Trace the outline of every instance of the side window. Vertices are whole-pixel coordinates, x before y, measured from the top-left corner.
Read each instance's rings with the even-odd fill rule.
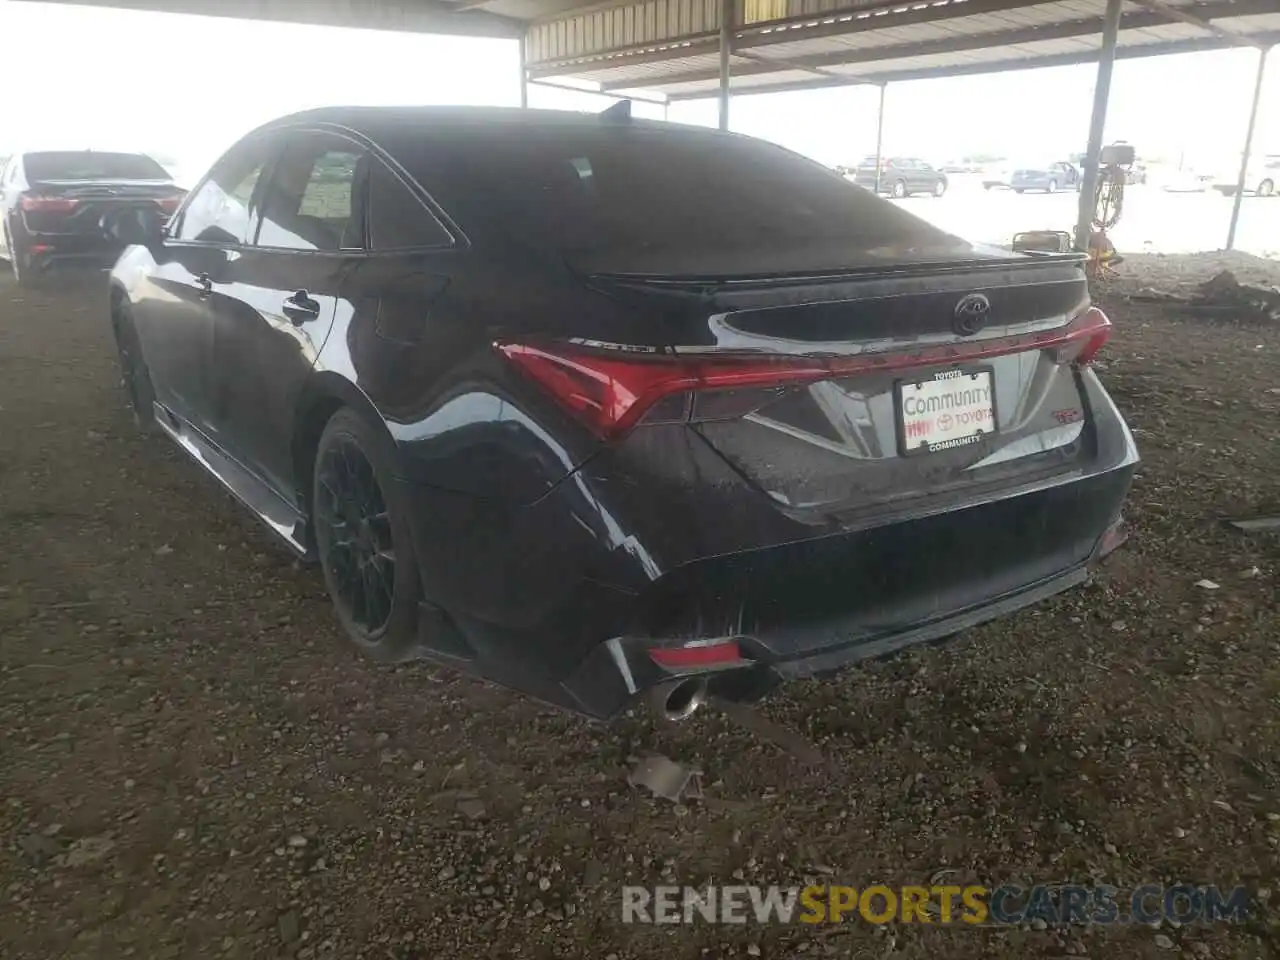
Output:
[[[250,225],[250,203],[257,183],[270,157],[270,142],[263,137],[241,144],[219,162],[203,185],[198,188],[186,207],[176,233],[177,240],[229,244],[247,242]]]
[[[423,204],[409,189],[382,161],[370,160],[368,178],[370,249],[388,251],[427,247],[450,246],[453,238]]]
[[[263,197],[262,222],[257,241],[260,246],[309,251],[333,251],[364,248],[364,229],[363,176],[368,162],[365,151],[356,144],[331,134],[301,133],[293,136],[286,143]]]

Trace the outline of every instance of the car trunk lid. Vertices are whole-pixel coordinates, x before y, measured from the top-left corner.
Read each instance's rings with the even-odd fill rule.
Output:
[[[34,182],[24,195],[19,204],[27,229],[34,234],[74,234],[80,236],[101,236],[100,222],[104,214],[114,210],[131,207],[158,207],[165,216],[171,215],[186,192],[171,182],[158,180],[108,180],[92,181],[47,179]]]
[[[647,425],[685,423],[763,493],[789,511],[843,514],[916,498],[1026,481],[1029,477],[1073,469],[1085,451],[1087,411],[1073,360],[1088,359],[1106,337],[1109,322],[1090,306],[1079,256],[1011,257],[856,267],[823,276],[593,276],[597,289],[663,317],[661,334],[642,344],[604,344],[585,337],[567,344],[502,344],[508,357],[559,395],[606,441]]]

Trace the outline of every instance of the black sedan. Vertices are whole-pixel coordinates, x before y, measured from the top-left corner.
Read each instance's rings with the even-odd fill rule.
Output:
[[[950,634],[1077,585],[1124,537],[1120,511],[1138,456],[1127,428],[1089,365],[1111,328],[1090,301],[1081,257],[1013,254],[966,244],[802,157],[749,137],[620,117],[473,108],[339,108],[294,115],[250,133],[215,165],[165,228],[139,212],[110,219],[112,235],[134,243],[111,273],[110,312],[128,392],[139,421],[168,435],[300,555],[318,560],[346,635],[362,651],[384,662],[429,655],[581,713],[605,719],[644,694],[669,717],[687,716],[708,694],[754,699],[779,683]]]
[[[0,249],[20,285],[37,279],[51,267],[62,264],[85,264],[105,269],[117,259],[121,248],[104,235],[100,225],[105,215],[136,206],[165,215],[174,212],[185,192],[173,182],[168,172],[154,160],[143,154],[86,151],[40,151],[15,154],[0,166]]]

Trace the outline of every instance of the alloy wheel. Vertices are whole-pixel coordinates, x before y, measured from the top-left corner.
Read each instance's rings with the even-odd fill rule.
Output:
[[[1260,197],[1270,197],[1274,191],[1274,182],[1269,179],[1264,179],[1259,185],[1257,192]]]
[[[334,598],[352,624],[368,635],[376,634],[387,625],[393,610],[395,575],[395,559],[389,510],[372,465],[357,443],[351,438],[338,436],[324,451],[317,466],[315,521],[317,543],[323,563],[330,573]]]

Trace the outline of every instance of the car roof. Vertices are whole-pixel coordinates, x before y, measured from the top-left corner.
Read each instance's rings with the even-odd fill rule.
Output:
[[[629,127],[686,133],[691,136],[743,137],[735,134],[704,127],[641,119],[608,120],[596,113],[520,108],[459,106],[330,106],[293,113],[265,124],[255,132],[304,123],[344,127],[377,140],[380,134],[392,131],[403,132],[406,127],[421,126],[440,133],[452,129],[484,127],[511,129],[516,136],[520,130],[546,130],[599,129],[602,124],[624,124]]]

